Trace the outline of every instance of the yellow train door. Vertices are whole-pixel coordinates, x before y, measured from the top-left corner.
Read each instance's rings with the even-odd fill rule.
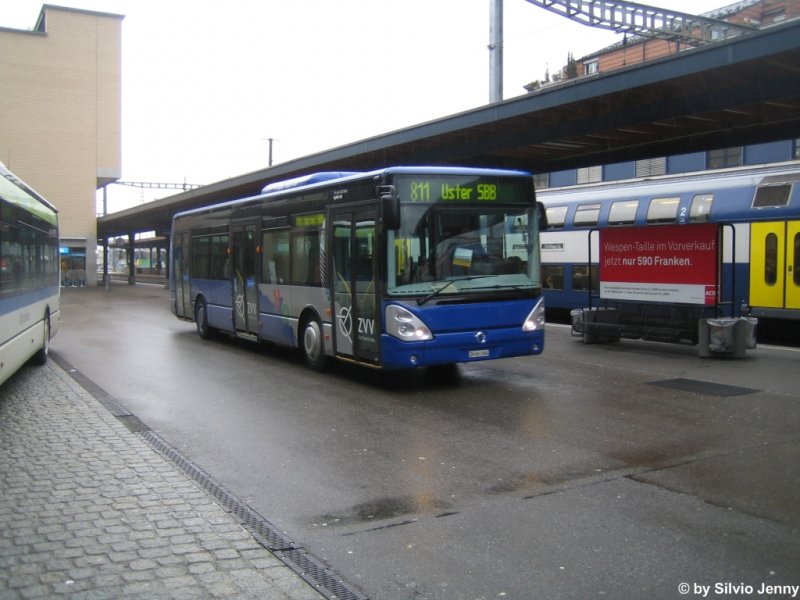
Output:
[[[750,306],[755,308],[800,309],[800,239],[800,222],[778,222],[753,223],[751,227],[750,254]]]

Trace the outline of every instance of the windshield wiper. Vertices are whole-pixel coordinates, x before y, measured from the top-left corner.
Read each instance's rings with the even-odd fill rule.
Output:
[[[450,279],[441,287],[435,290],[416,302],[420,306],[424,304],[429,300],[439,294],[444,290],[456,282],[477,280],[482,278],[495,277],[494,273],[490,275],[481,275],[467,276]]]

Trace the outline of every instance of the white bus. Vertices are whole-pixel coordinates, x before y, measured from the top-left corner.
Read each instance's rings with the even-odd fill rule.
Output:
[[[28,360],[43,365],[47,359],[50,339],[56,332],[60,323],[60,281],[58,213],[54,207],[0,163],[0,386]]]

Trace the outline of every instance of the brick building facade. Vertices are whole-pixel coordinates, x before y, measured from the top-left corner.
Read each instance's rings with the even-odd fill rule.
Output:
[[[692,47],[686,40],[677,37],[673,39],[662,39],[633,36],[626,38],[621,42],[578,59],[572,69],[568,65],[553,77],[553,83],[574,77],[583,77],[611,71],[651,60],[668,56]],[[800,17],[800,0],[744,0],[701,15],[705,17],[734,24],[757,28],[767,27],[794,18]],[[535,81],[523,87],[531,92],[546,86],[551,81]]]

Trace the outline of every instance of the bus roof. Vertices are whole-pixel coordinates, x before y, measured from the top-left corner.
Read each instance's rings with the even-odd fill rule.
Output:
[[[0,161],[0,194],[5,200],[26,210],[53,225],[57,225],[57,208],[50,203],[8,169]]]
[[[278,196],[291,191],[299,191],[312,190],[337,181],[346,182],[371,179],[392,175],[415,174],[432,174],[460,176],[492,176],[531,177],[531,173],[524,171],[477,167],[429,166],[396,166],[365,172],[334,171],[330,172],[320,172],[268,184],[263,188],[260,195],[226,201],[215,204],[179,212],[173,217],[202,213],[220,207],[230,207],[266,197]]]

